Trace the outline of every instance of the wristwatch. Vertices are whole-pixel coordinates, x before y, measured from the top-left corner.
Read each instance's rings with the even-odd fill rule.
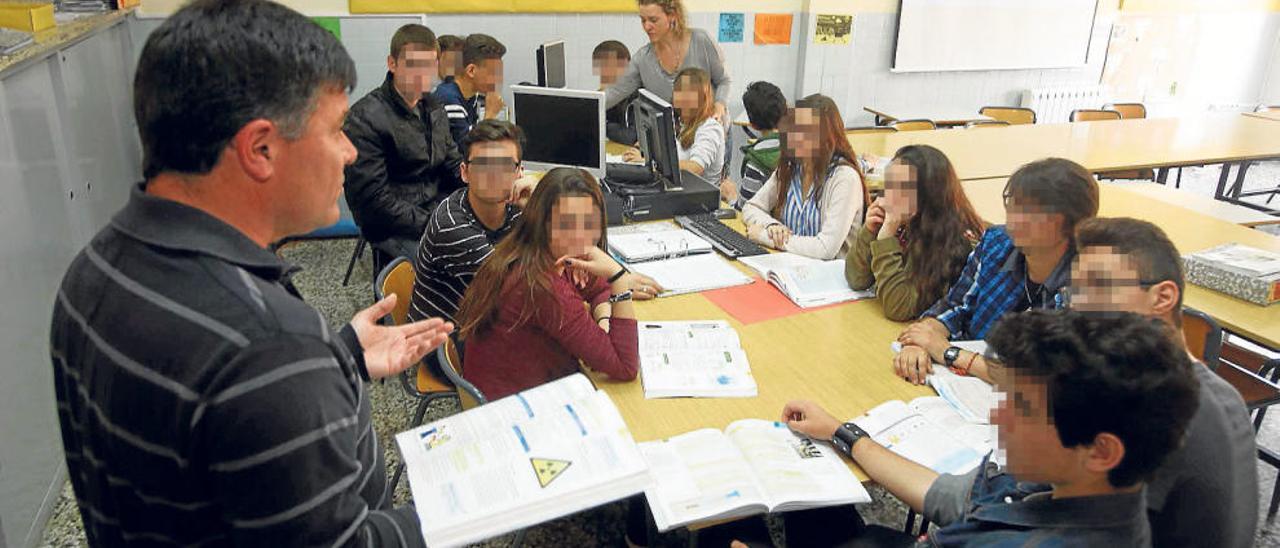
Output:
[[[955,361],[957,360],[962,349],[956,346],[951,346],[944,351],[943,356],[944,365],[948,367],[953,366]]]
[[[832,440],[833,445],[842,453],[851,455],[852,448],[859,439],[870,437],[867,432],[852,422],[847,422],[838,427],[833,435]]]
[[[622,293],[611,295],[607,301],[612,304],[624,301],[628,301],[632,299],[633,293],[630,289]]]

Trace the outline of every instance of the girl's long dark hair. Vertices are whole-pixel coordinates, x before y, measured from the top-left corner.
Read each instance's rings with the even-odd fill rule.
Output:
[[[933,303],[943,296],[951,283],[958,278],[972,249],[972,242],[977,240],[985,230],[986,224],[973,208],[950,161],[939,149],[926,145],[911,145],[898,149],[892,162],[912,167],[917,207],[915,214],[906,226],[908,242],[904,253],[907,269],[911,274],[922,303]]]
[[[605,233],[604,202],[599,184],[591,174],[581,169],[561,167],[550,170],[538,184],[511,233],[497,245],[478,271],[465,293],[456,316],[460,339],[485,332],[496,323],[501,304],[501,298],[510,283],[525,285],[526,300],[516,326],[526,323],[535,313],[558,313],[558,310],[540,310],[556,302],[551,285],[552,275],[556,260],[551,251],[551,225],[554,220],[553,209],[561,197],[590,196],[597,210],[600,232],[596,245],[606,248]]]

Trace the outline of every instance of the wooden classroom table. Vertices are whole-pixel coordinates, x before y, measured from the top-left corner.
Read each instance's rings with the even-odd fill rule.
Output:
[[[855,151],[891,157],[898,148],[911,144],[927,144],[938,148],[948,155],[962,180],[1009,177],[1018,167],[1035,160],[1048,157],[1068,158],[1095,172],[1239,162],[1280,157],[1280,125],[1271,120],[1232,113],[1211,113],[1204,115],[1180,118],[1157,118],[1071,123],[1014,125],[980,130],[940,130],[850,135],[849,140]]]
[[[1280,224],[1280,216],[1270,215],[1257,210],[1199,195],[1189,191],[1176,189],[1164,184],[1141,181],[1114,183],[1128,191],[1146,196],[1164,203],[1174,204],[1218,219],[1249,227]]]
[[[891,345],[905,325],[885,319],[879,301],[870,299],[744,326],[702,295],[694,293],[634,303],[640,321],[727,320],[738,333],[759,389],[757,398],[684,398],[644,399],[642,380],[615,382],[593,373],[592,380],[612,398],[636,441],[660,440],[702,428],[722,429],[735,420],[747,418],[778,420],[787,401],[804,398],[818,402],[841,420],[853,419],[885,401],[897,399],[908,401],[917,397],[935,395],[930,387],[913,385],[893,375]],[[844,459],[862,482],[869,479],[850,459]],[[744,228],[739,221],[726,221],[737,230]],[[734,266],[754,276],[754,272],[733,261]]]
[[[863,110],[876,116],[880,121],[889,122],[904,120],[928,120],[933,121],[935,125],[941,127],[962,126],[970,122],[992,120],[991,117],[979,114],[975,111],[970,112],[952,109],[941,110],[924,108],[918,109],[888,109],[865,106]]]
[[[1280,110],[1269,110],[1271,111],[1259,112],[1255,112],[1243,113],[1247,116],[1273,121],[1280,121]]]
[[[1100,217],[1131,217],[1149,221],[1162,228],[1181,253],[1190,253],[1227,243],[1239,243],[1256,248],[1280,252],[1280,237],[1218,219],[1177,205],[1161,203],[1159,207],[1150,207],[1150,198],[1114,185],[1102,184],[1100,188]],[[1183,303],[1212,316],[1227,330],[1272,349],[1280,349],[1280,304],[1265,307],[1188,283]],[[986,220],[993,223],[1003,223],[1005,219],[1002,194],[1006,179],[964,181],[965,191],[978,213]]]

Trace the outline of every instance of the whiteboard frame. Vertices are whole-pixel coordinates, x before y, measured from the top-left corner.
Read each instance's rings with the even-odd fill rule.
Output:
[[[1093,38],[1097,29],[1100,0],[1095,0],[1088,39],[1083,60],[1080,64],[1060,65],[1041,65],[1010,67],[976,67],[954,68],[921,68],[901,69],[896,66],[896,60],[901,27],[904,0],[898,0],[897,20],[894,31],[894,41],[891,55],[889,72],[902,74],[934,72],[967,72],[990,71],[1041,70],[1068,69],[1077,69],[1087,67],[1093,44]]]

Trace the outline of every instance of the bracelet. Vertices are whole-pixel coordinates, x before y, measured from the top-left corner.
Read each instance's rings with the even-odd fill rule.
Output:
[[[611,316],[603,316],[601,317],[596,319],[597,324],[598,323],[603,320],[610,320],[611,318]]]
[[[978,355],[977,353],[972,353],[970,358],[967,363],[965,367],[960,373],[965,376],[968,376],[970,370]]]
[[[621,267],[619,271],[609,278],[608,277],[607,282],[611,284],[616,282],[618,280],[623,276],[629,272],[625,267]]]

